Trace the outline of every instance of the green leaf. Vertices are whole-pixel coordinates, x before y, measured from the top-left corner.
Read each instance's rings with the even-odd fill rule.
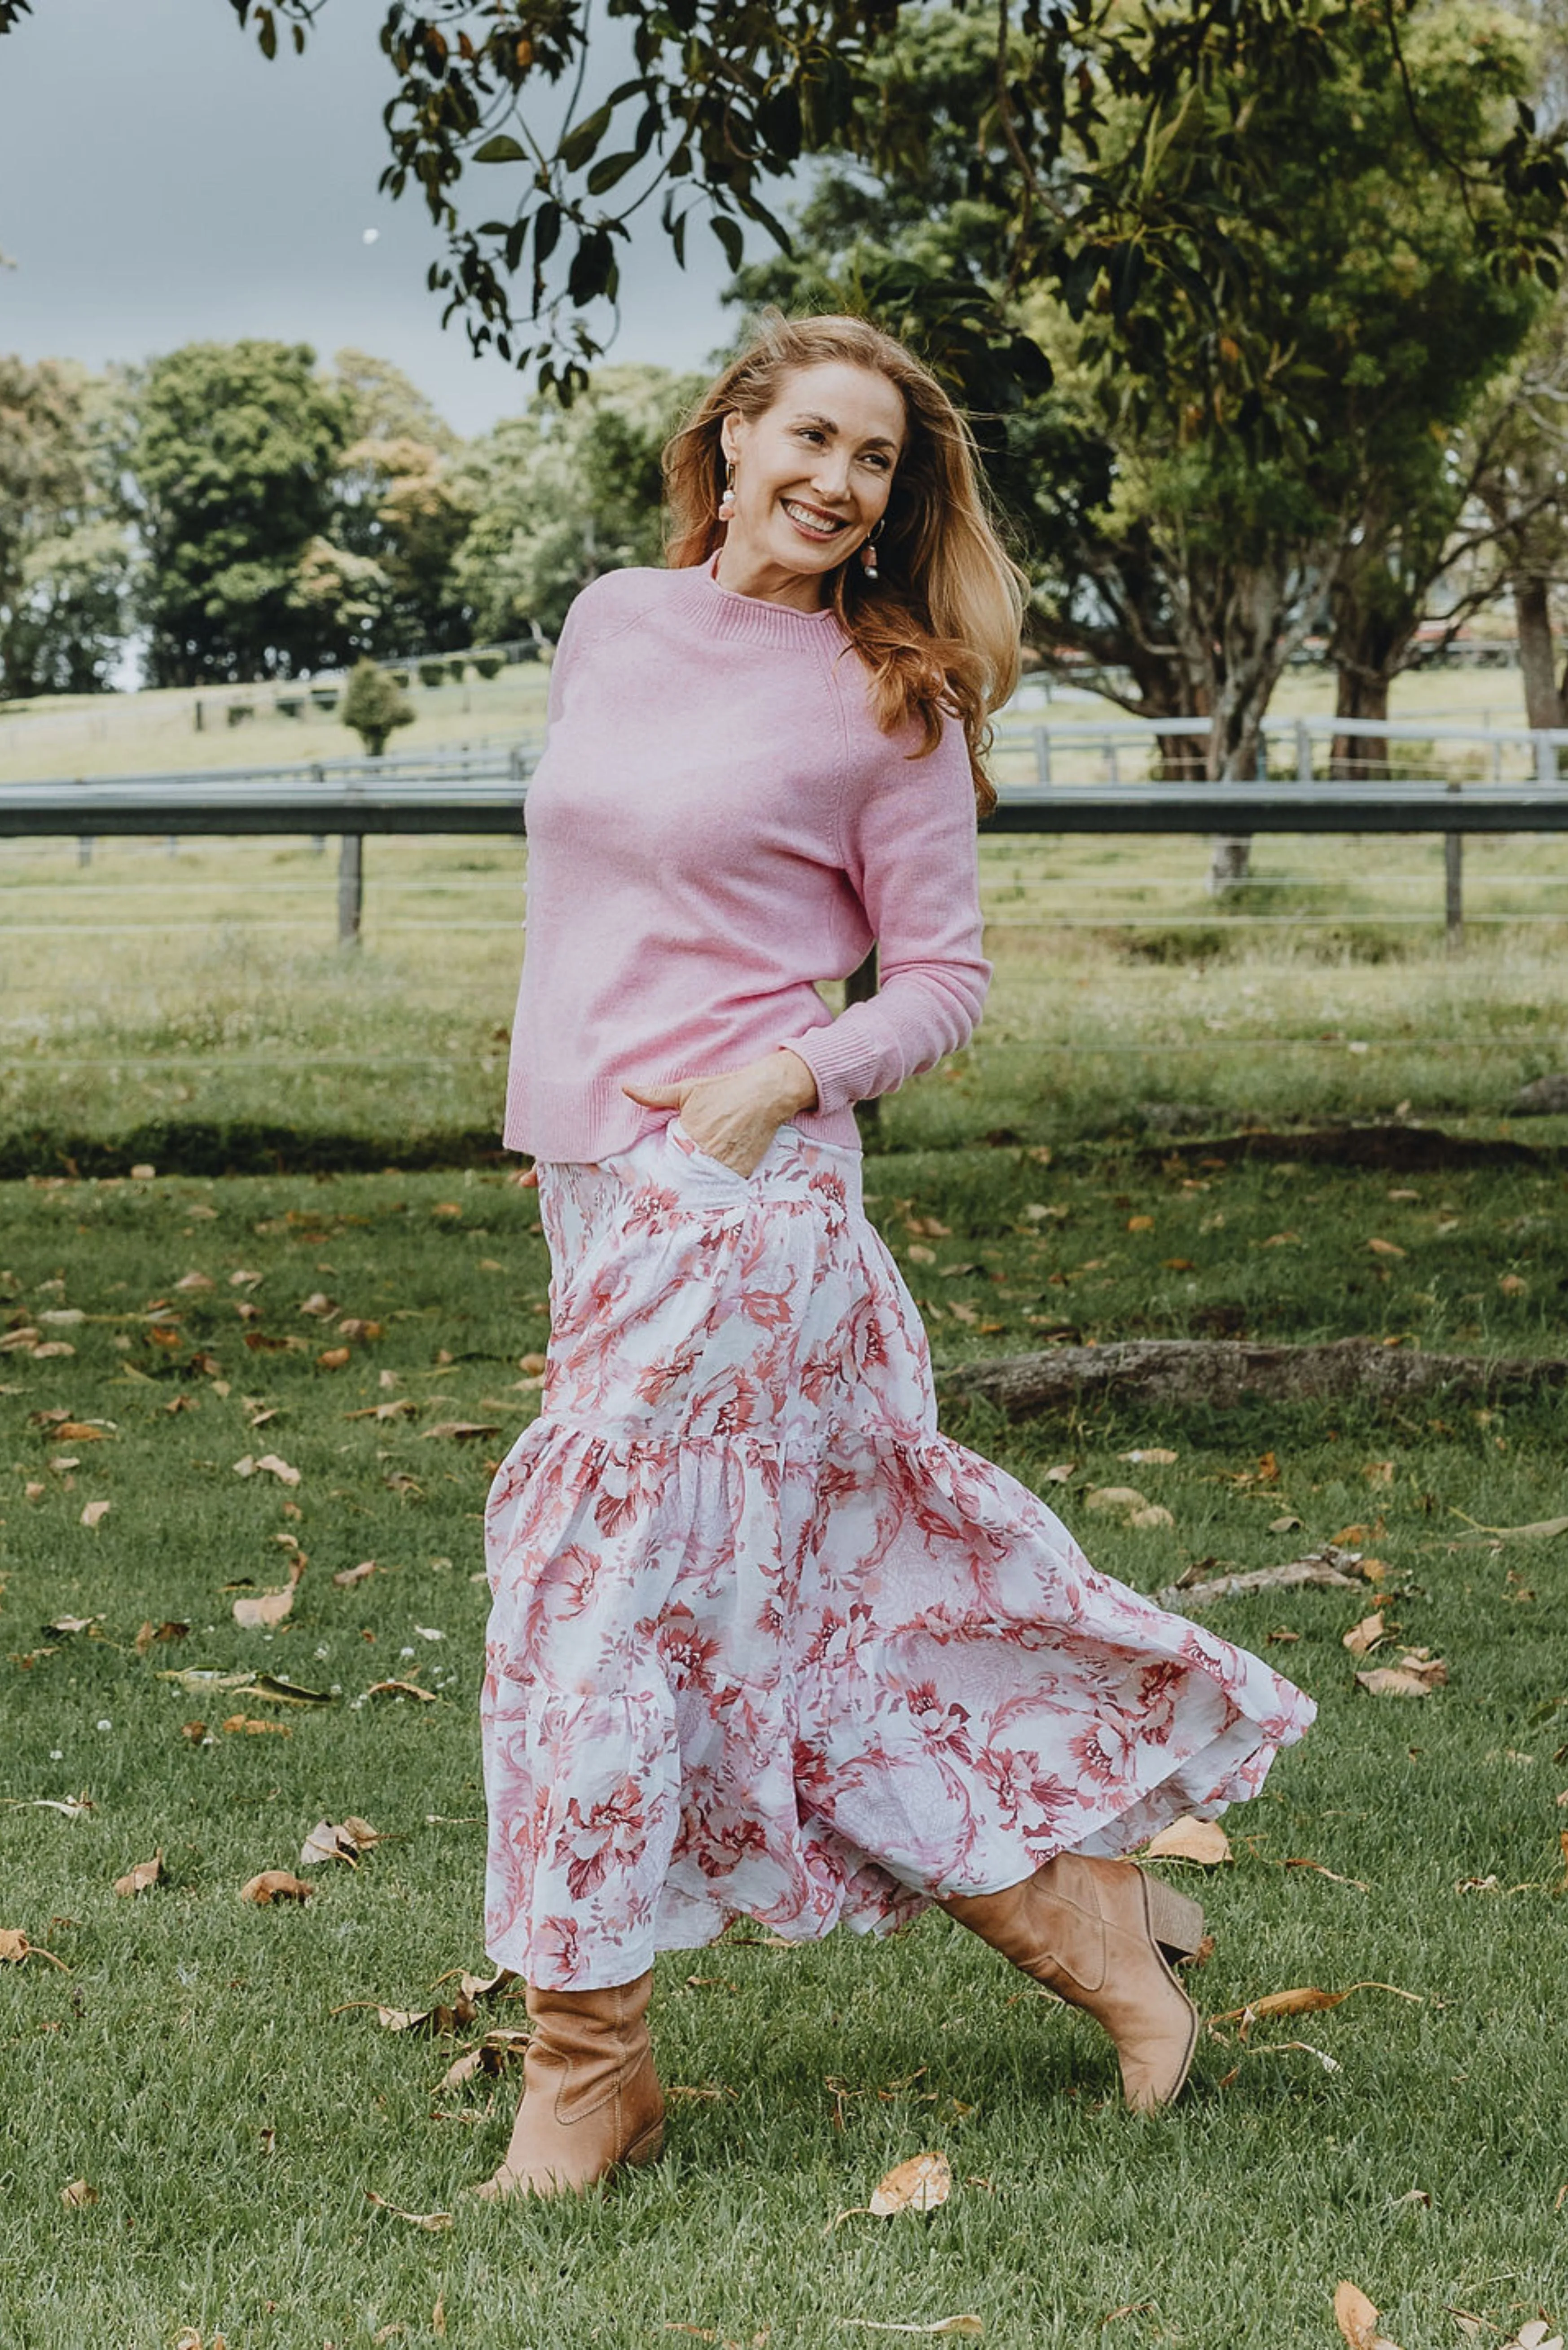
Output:
[[[607,101],[567,134],[557,149],[558,159],[568,171],[575,172],[582,168],[593,154],[609,124],[613,110],[612,102]]]
[[[595,164],[587,176],[587,187],[588,194],[597,196],[615,185],[639,159],[635,151],[628,151],[600,161]]]
[[[738,224],[726,214],[714,214],[710,217],[709,225],[721,245],[732,271],[739,271],[743,258],[743,237]]]
[[[475,152],[472,160],[477,163],[497,163],[527,161],[526,151],[517,140],[507,134],[497,134],[485,141]]]

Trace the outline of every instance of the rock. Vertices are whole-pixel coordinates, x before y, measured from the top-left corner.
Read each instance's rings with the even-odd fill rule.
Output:
[[[1524,1086],[1510,1106],[1508,1116],[1538,1116],[1568,1114],[1568,1073],[1544,1076]]]

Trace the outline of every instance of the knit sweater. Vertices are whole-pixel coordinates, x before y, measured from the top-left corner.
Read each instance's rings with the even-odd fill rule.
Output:
[[[732,1068],[780,1045],[797,1053],[816,1078],[817,1106],[794,1120],[804,1134],[854,1146],[854,1102],[888,1092],[969,1038],[991,977],[981,950],[973,794],[963,729],[950,717],[930,755],[917,758],[919,727],[882,733],[869,710],[867,673],[831,609],[812,613],[728,590],[701,565],[675,571],[631,567],[600,577],[572,605],[552,667],[545,749],[527,789],[528,872],[524,962],[512,1045],[504,1141],[544,1160],[600,1161],[669,1118],[628,1099],[623,1084],[669,1085]],[[879,942],[881,992],[834,1018],[814,983],[848,975]]]

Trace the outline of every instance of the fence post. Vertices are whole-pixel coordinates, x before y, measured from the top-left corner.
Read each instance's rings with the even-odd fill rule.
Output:
[[[1296,746],[1296,780],[1299,785],[1310,785],[1313,781],[1313,750],[1310,728],[1304,719],[1298,719],[1295,725]]]
[[[1554,747],[1548,730],[1535,730],[1533,738],[1535,748],[1535,779],[1538,784],[1546,785],[1557,781]]]
[[[1463,951],[1463,836],[1456,831],[1444,835],[1446,951],[1449,956],[1459,955]],[[1448,790],[1457,795],[1461,787],[1457,781],[1449,783]]]
[[[79,867],[89,867],[92,861],[94,844],[94,837],[85,834],[78,837],[78,859]]]
[[[870,1001],[878,992],[878,951],[875,942],[862,963],[849,975],[845,983],[846,1008],[854,1003]],[[877,1131],[880,1123],[880,1101],[876,1097],[857,1104],[856,1114],[863,1133]]]
[[[339,944],[357,947],[360,938],[363,885],[363,834],[346,831],[341,837],[338,881],[337,933]]]
[[[1049,729],[1042,723],[1033,729],[1033,743],[1037,782],[1043,786],[1050,786],[1052,780],[1052,754]]]

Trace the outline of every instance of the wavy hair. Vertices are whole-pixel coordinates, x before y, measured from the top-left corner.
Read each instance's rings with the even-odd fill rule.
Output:
[[[957,716],[964,726],[979,814],[990,814],[996,796],[982,763],[991,740],[989,716],[1017,687],[1026,577],[1008,556],[989,505],[971,429],[935,376],[898,341],[861,317],[829,314],[792,318],[771,307],[756,319],[751,344],[723,369],[662,450],[667,506],[666,561],[672,568],[710,561],[723,542],[726,527],[717,515],[727,473],[720,432],[726,413],[760,417],[779,400],[792,373],[826,362],[843,362],[877,372],[898,388],[906,417],[906,442],[895,470],[877,550],[882,577],[871,582],[854,552],[828,576],[827,599],[870,673],[871,705],[877,724],[887,733],[918,722],[924,736],[915,757],[929,755],[940,739],[944,713]]]

